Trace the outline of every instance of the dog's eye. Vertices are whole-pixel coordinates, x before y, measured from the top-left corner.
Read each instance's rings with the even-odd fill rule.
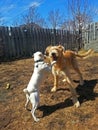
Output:
[[[38,65],[36,65],[36,68],[38,68]]]
[[[49,56],[49,53],[47,52],[44,54],[47,56]]]
[[[42,55],[43,54],[39,54],[40,58]]]

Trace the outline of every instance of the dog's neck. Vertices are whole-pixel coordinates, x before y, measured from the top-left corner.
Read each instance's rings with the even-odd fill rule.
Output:
[[[45,61],[41,59],[42,60],[36,60],[35,63],[41,62]]]

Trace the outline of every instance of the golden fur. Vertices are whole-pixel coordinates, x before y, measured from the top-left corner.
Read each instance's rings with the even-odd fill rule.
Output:
[[[45,51],[45,53],[47,57],[50,61],[51,62],[55,60],[56,62],[57,63],[53,66],[52,71],[52,73],[54,77],[54,86],[51,91],[53,92],[56,91],[56,90],[58,86],[59,75],[63,75],[64,76],[64,80],[69,84],[71,93],[72,93],[73,101],[76,107],[79,107],[80,105],[80,104],[77,98],[75,89],[74,88],[74,84],[71,78],[70,73],[70,68],[72,68],[76,71],[79,76],[80,80],[80,84],[83,85],[84,83],[82,75],[79,69],[76,57],[84,58],[93,52],[92,51],[91,49],[86,52],[85,54],[81,54],[81,55],[76,52],[69,50],[65,51],[64,47],[60,45],[56,46],[48,46]]]

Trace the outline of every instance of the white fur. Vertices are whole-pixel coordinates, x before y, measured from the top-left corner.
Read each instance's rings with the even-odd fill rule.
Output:
[[[26,95],[27,100],[25,106],[26,110],[29,102],[30,101],[32,105],[32,109],[31,112],[33,117],[35,121],[39,121],[39,117],[38,119],[35,115],[35,112],[39,104],[39,87],[44,77],[44,73],[51,70],[52,65],[56,63],[54,60],[50,66],[48,65],[50,64],[45,63],[44,60],[44,56],[41,52],[37,52],[33,54],[34,58],[34,63],[35,61],[34,67],[34,71],[32,75],[28,85],[27,88],[26,88],[23,90]]]

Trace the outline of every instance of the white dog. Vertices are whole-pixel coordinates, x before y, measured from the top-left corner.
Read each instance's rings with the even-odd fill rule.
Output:
[[[34,53],[34,63],[35,61],[34,67],[34,71],[27,87],[28,88],[26,88],[23,90],[26,95],[27,100],[25,106],[26,110],[29,102],[30,101],[32,105],[32,109],[31,112],[33,117],[36,122],[39,121],[39,117],[38,119],[35,115],[35,112],[39,104],[39,87],[43,78],[43,77],[45,73],[46,72],[51,70],[52,64],[53,66],[56,62],[57,61],[53,61],[51,65],[49,67],[49,64],[45,63],[44,60],[44,56],[41,52],[38,52]]]

